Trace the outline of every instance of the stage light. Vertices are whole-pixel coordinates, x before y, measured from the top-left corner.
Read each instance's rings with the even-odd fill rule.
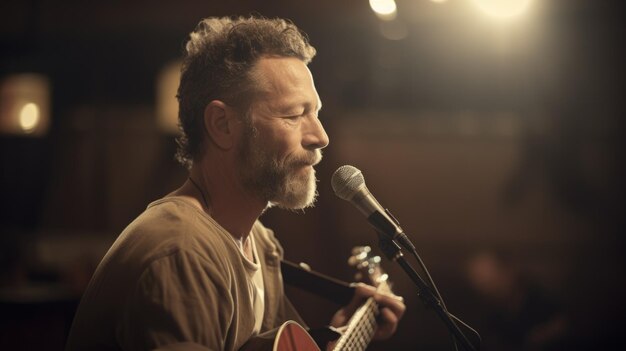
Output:
[[[43,136],[47,131],[49,126],[50,92],[49,83],[47,78],[39,74],[29,73],[24,73],[20,74],[15,74],[5,77],[0,83],[0,133],[28,136]]]
[[[532,0],[472,0],[482,12],[495,18],[505,19],[518,16],[524,13],[528,8]]]
[[[379,18],[383,20],[388,21],[395,19],[397,15],[397,6],[394,0],[369,0],[370,6],[375,13]]]

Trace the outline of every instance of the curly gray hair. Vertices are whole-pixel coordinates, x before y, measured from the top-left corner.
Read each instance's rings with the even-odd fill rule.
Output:
[[[203,132],[203,121],[204,109],[209,102],[218,99],[236,108],[246,115],[255,92],[255,86],[251,71],[258,59],[265,55],[273,56],[296,57],[308,64],[315,55],[316,49],[309,44],[307,36],[292,23],[282,19],[269,19],[260,17],[236,18],[204,18],[197,26],[186,43],[177,97],[179,102],[179,124],[182,134],[177,140],[178,146],[176,157],[178,161],[189,169],[192,165],[195,158],[200,155]]]

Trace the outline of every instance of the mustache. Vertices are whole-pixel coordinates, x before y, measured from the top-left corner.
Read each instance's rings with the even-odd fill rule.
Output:
[[[287,166],[294,167],[309,166],[313,166],[317,165],[323,158],[322,154],[322,150],[316,149],[316,150],[308,151],[301,155],[294,156],[287,161]]]

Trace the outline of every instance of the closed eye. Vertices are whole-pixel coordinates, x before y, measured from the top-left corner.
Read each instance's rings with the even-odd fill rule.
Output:
[[[291,115],[283,116],[282,118],[287,120],[290,121],[296,121],[300,118],[305,116],[305,114],[294,114],[296,115]]]

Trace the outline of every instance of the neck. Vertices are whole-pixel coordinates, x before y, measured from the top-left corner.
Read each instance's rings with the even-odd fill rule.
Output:
[[[191,169],[189,180],[179,189],[174,193],[191,197],[196,205],[208,214],[232,235],[238,242],[245,243],[254,223],[262,213],[267,204],[252,196],[245,190],[238,180],[238,175],[233,172],[226,172],[225,169],[235,169],[234,167],[212,166],[200,161]]]

